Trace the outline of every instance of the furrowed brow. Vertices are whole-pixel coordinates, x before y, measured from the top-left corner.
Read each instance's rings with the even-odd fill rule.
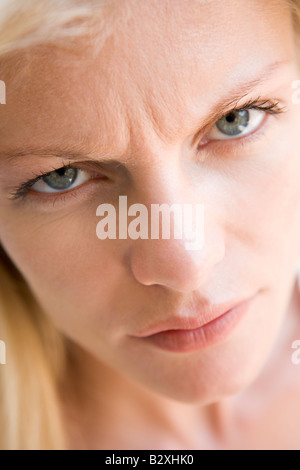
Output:
[[[77,162],[94,161],[104,165],[110,163],[114,163],[116,164],[120,162],[120,155],[118,155],[107,153],[92,153],[85,151],[66,150],[59,147],[48,148],[44,147],[23,147],[10,150],[5,152],[1,152],[1,156],[10,160],[15,160],[16,158],[33,157],[54,158],[58,158],[66,162]]]
[[[124,165],[130,161],[129,151],[118,155],[99,151],[99,148],[95,145],[89,149],[84,148],[81,146],[71,148],[71,145],[66,144],[59,147],[30,147],[12,148],[6,151],[1,151],[0,156],[14,161],[16,158],[29,157],[58,158],[67,163],[72,162],[97,161],[100,164],[106,165],[111,164],[120,164],[120,159]],[[276,72],[285,65],[290,64],[293,60],[287,60],[283,61],[277,61],[270,64],[266,67],[255,77],[249,80],[240,82],[211,108],[201,124],[201,128],[204,129],[221,118],[237,106],[244,99],[259,86],[265,83]]]

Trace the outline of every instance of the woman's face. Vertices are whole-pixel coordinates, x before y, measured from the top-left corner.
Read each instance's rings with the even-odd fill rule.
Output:
[[[111,36],[97,53],[80,42],[81,52],[76,54],[58,49],[37,48],[30,61],[11,59],[12,73],[1,76],[7,87],[7,104],[1,106],[0,151],[0,239],[5,249],[21,271],[45,311],[63,333],[107,365],[155,391],[181,401],[207,403],[244,388],[255,378],[265,361],[282,323],[291,292],[300,245],[300,106],[292,103],[292,84],[299,76],[290,14],[285,1],[262,0],[196,1],[156,1],[140,2],[133,0],[130,4],[131,15],[116,26]],[[187,250],[183,239],[98,239],[96,229],[99,219],[95,212],[100,204],[113,204],[117,210],[120,195],[127,196],[128,207],[133,204],[204,204],[204,246],[195,252]],[[23,183],[65,166],[72,166],[65,172],[54,173],[26,188]],[[236,304],[238,308],[198,331],[194,329],[220,316]]]

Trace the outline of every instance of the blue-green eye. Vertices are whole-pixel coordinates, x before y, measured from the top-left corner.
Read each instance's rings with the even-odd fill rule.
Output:
[[[266,116],[266,112],[258,110],[252,109],[246,110],[240,110],[232,111],[223,117],[216,123],[214,127],[207,136],[209,141],[216,140],[226,140],[238,138],[252,133],[260,127]]]
[[[44,176],[40,178],[31,186],[31,190],[42,193],[58,193],[67,191],[72,189],[83,184],[90,179],[90,174],[86,171],[85,171],[70,167],[66,167],[53,171]]]

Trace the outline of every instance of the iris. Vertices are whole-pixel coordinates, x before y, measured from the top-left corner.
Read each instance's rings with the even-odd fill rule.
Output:
[[[222,118],[216,123],[217,128],[224,134],[230,136],[236,136],[243,133],[249,124],[250,114],[248,110],[242,110],[238,111],[232,111]]]
[[[62,168],[54,171],[43,177],[43,181],[47,184],[52,188],[56,190],[66,190],[70,188],[76,180],[78,175],[78,170],[75,168]]]

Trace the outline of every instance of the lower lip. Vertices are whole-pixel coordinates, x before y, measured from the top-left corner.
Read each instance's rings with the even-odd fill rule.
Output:
[[[246,313],[252,298],[243,302],[216,319],[199,328],[191,330],[171,330],[160,332],[144,338],[139,338],[163,350],[176,353],[188,353],[207,348],[215,344],[223,341],[230,335]]]

